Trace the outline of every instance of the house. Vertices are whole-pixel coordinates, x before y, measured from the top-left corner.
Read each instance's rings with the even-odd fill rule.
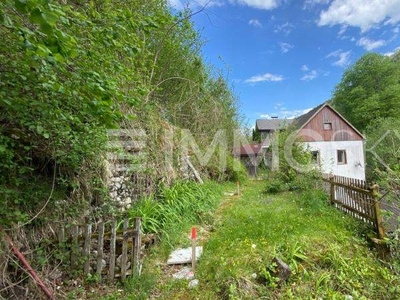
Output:
[[[265,147],[270,145],[273,137],[274,132],[284,129],[293,123],[294,119],[279,119],[275,117],[274,117],[270,119],[262,119],[256,120],[255,130],[259,133],[264,146]]]
[[[289,126],[293,126],[296,130],[296,134],[297,140],[303,144],[305,149],[311,150],[315,162],[320,168],[323,173],[338,175],[348,177],[365,180],[365,167],[364,146],[365,138],[361,133],[332,107],[327,102],[318,106],[306,113],[292,120],[272,119],[256,120],[256,130],[261,134],[264,149],[271,150],[271,142],[275,133]]]
[[[245,166],[250,176],[254,177],[257,176],[257,168],[263,158],[263,152],[262,145],[263,144],[260,143],[256,144],[245,144],[238,147],[233,150],[233,155],[241,160]]]

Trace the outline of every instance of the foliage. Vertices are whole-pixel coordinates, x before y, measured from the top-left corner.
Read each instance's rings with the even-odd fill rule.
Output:
[[[370,125],[366,128],[367,138],[367,146],[366,144],[367,152],[367,160],[369,164],[368,169],[368,177],[375,180],[387,176],[383,175],[387,172],[399,172],[400,154],[400,122],[398,118],[390,117],[391,118],[380,119]],[[385,184],[382,181],[381,184]]]
[[[17,1],[7,0],[0,3],[0,62],[0,188],[2,207],[8,206],[7,210],[0,210],[1,224],[9,226],[16,222],[25,221],[37,211],[36,202],[42,207],[50,195],[49,208],[57,200],[71,199],[71,203],[78,200],[86,203],[85,211],[92,204],[98,205],[108,197],[102,174],[107,142],[107,129],[120,127],[131,128],[138,125],[148,132],[157,132],[163,129],[165,123],[189,129],[204,149],[212,138],[211,133],[221,129],[233,129],[237,124],[236,97],[227,85],[222,74],[205,65],[201,56],[202,40],[191,24],[189,10],[174,16],[169,10],[166,1],[63,1],[39,0]],[[31,182],[43,182],[43,190],[51,190],[53,174],[55,190],[59,191],[60,199],[55,199],[52,193],[44,194],[33,200]],[[163,159],[157,139],[152,139],[148,146],[152,155],[158,155],[157,160],[149,155],[149,162],[159,162]],[[165,170],[146,164],[156,178],[164,176],[153,170]]]
[[[201,222],[207,221],[208,216],[208,212],[215,208],[218,202],[219,190],[215,183],[209,182],[201,185],[191,182],[182,182],[175,183],[172,187],[163,187],[160,193],[155,198],[151,197],[145,198],[135,204],[129,211],[129,215],[133,217],[142,217],[143,231],[146,233],[155,233],[164,234],[164,238],[168,241],[168,236],[171,231],[181,227],[178,225],[184,222],[194,224]]]
[[[274,139],[273,143],[277,143],[271,147],[277,149],[278,152],[279,166],[278,170],[271,173],[267,176],[266,192],[271,193],[278,193],[283,191],[308,189],[315,185],[315,181],[319,179],[319,171],[313,163],[311,153],[306,149],[302,145],[297,138],[293,138],[295,134],[294,128],[289,127],[287,130],[278,132]]]
[[[386,56],[374,53],[368,53],[363,56],[352,66],[345,72],[340,83],[336,86],[332,100],[334,107],[359,130],[365,129],[368,125],[372,124],[379,118],[397,117],[400,111],[400,85],[399,81],[400,75],[400,68],[398,62]]]
[[[234,182],[238,182],[241,184],[246,183],[248,179],[248,171],[240,160],[231,156],[228,156],[227,168],[225,172],[227,176],[227,180]]]
[[[281,178],[277,177],[273,177],[268,179],[267,178],[266,188],[266,192],[268,193],[275,194],[289,190],[288,189],[288,185],[284,182],[283,182]]]

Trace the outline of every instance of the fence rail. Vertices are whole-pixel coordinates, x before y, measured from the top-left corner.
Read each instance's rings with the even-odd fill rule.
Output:
[[[336,176],[328,176],[324,175],[323,179],[326,183],[324,187],[329,194],[331,204],[350,215],[372,225],[376,231],[378,239],[383,239],[385,236],[385,231],[381,214],[380,203],[377,198],[378,193],[378,189],[377,185],[369,187],[364,180],[350,178],[334,175]]]

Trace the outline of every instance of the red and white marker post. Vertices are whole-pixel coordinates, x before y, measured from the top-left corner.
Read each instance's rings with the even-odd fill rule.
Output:
[[[192,249],[192,269],[193,275],[195,271],[196,257],[196,242],[197,234],[196,227],[193,226],[191,231]]]

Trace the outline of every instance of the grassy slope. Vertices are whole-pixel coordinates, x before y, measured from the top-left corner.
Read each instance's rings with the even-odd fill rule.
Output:
[[[355,299],[400,299],[400,278],[394,275],[376,257],[359,233],[365,231],[362,225],[325,204],[324,195],[313,190],[300,193],[289,193],[274,195],[263,194],[264,183],[251,181],[247,184],[241,197],[235,196],[225,197],[215,215],[214,225],[201,233],[209,239],[201,241],[205,247],[203,255],[197,266],[196,277],[201,283],[196,289],[187,289],[188,282],[171,280],[171,270],[164,266],[164,257],[160,258],[160,252],[154,255],[147,261],[145,274],[140,280],[134,279],[127,284],[128,290],[123,299],[261,299],[347,299],[351,296]],[[292,274],[287,282],[279,286],[273,275],[274,266],[271,260],[276,256],[289,264]],[[228,191],[235,191],[234,185],[224,187]]]
[[[214,231],[205,246],[205,251],[197,269],[197,277],[201,283],[197,289],[189,290],[185,282],[175,283],[168,280],[161,298],[166,299],[228,299],[281,298],[308,299],[323,298],[344,299],[347,294],[357,299],[393,299],[400,298],[400,278],[392,274],[376,257],[374,252],[370,251],[364,239],[360,237],[360,230],[364,231],[362,225],[333,208],[326,206],[323,195],[314,191],[309,191],[302,194],[290,193],[275,195],[262,194],[264,184],[260,182],[249,182],[242,197],[227,197],[219,210]],[[274,269],[272,259],[277,256],[289,264],[293,272],[288,282],[279,287],[270,271]]]

